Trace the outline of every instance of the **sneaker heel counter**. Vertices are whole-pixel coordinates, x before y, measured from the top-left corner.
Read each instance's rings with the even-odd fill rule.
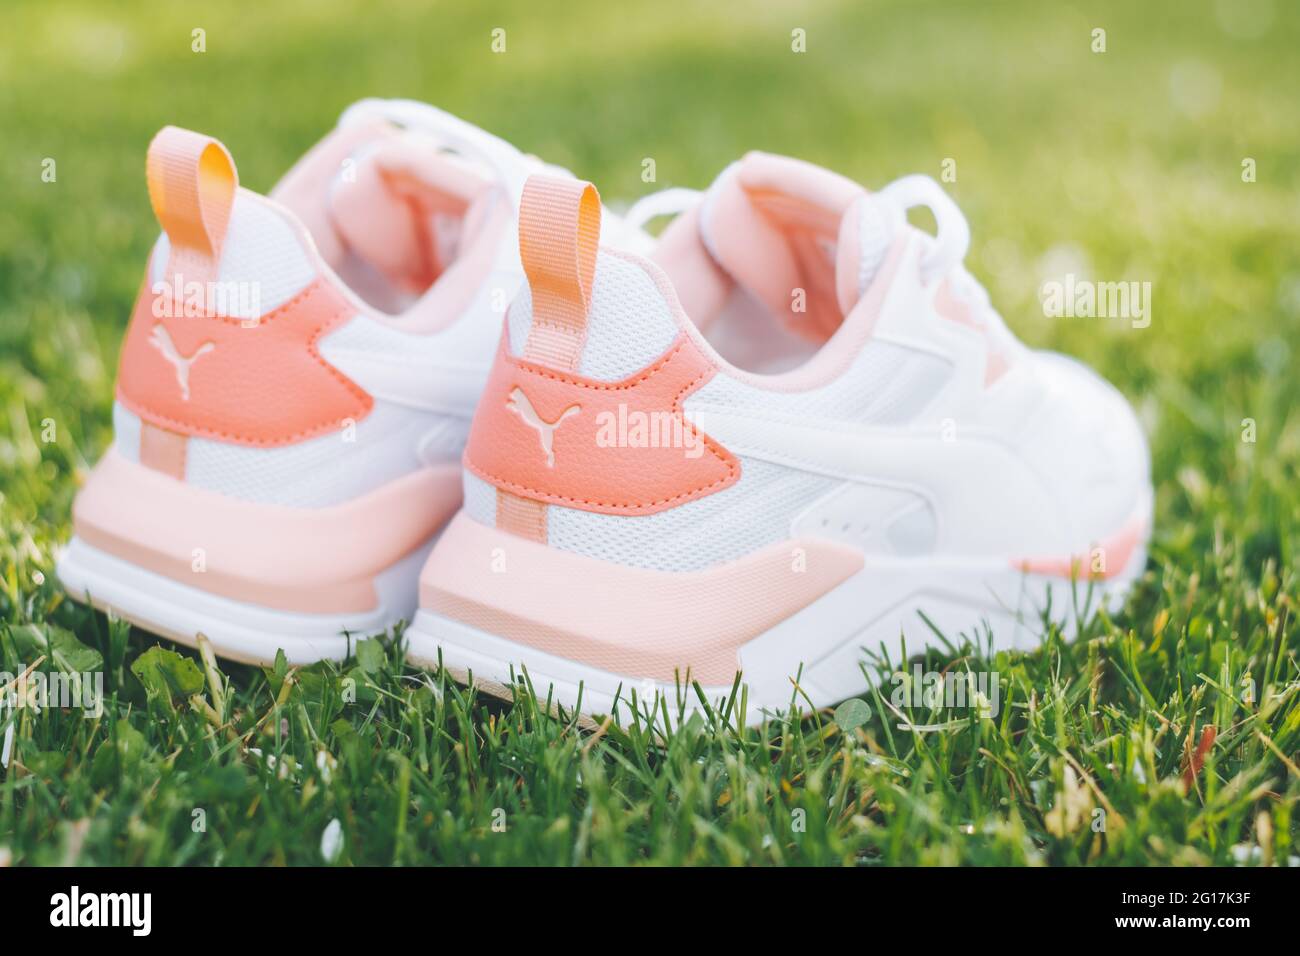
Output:
[[[371,396],[321,357],[318,339],[356,314],[358,309],[316,257],[304,229],[285,209],[242,188],[226,147],[209,137],[168,126],[150,144],[147,167],[151,202],[164,234],[154,249],[124,340],[118,370],[117,400],[140,420],[139,461],[183,480],[186,443],[193,437],[259,448],[292,444],[357,422],[374,407]]]
[[[538,176],[527,181],[520,212],[520,255],[530,290],[513,304],[477,411],[464,458],[467,473],[497,488],[496,525],[542,543],[547,537],[546,507],[555,506],[615,515],[646,516],[724,489],[739,479],[740,465],[734,455],[694,427],[683,413],[682,402],[716,373],[718,367],[670,311],[675,300],[658,286],[649,263],[630,254],[614,255],[598,247],[600,200],[589,183]],[[637,318],[642,311],[653,317],[647,322]]]

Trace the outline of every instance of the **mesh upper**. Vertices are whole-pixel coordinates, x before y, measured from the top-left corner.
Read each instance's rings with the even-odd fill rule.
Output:
[[[268,312],[282,305],[301,291],[317,276],[293,226],[275,209],[251,194],[241,191],[236,195],[219,266],[218,281],[248,283],[255,286],[261,313]],[[151,262],[151,284],[163,280],[170,250],[170,242],[165,232],[159,235]],[[249,309],[235,309],[234,314],[240,318],[254,318],[258,316],[241,314]]]
[[[598,257],[593,284],[587,336],[578,371],[583,376],[602,381],[617,381],[637,373],[667,351],[680,330],[653,279],[636,263],[602,252]],[[509,311],[510,351],[517,356],[523,353],[532,321],[531,293],[525,282]]]
[[[337,431],[284,447],[257,448],[192,437],[187,446],[186,481],[195,486],[257,503],[298,507],[324,507],[344,502],[412,472],[421,465],[417,452],[423,440],[433,441],[440,430],[454,425],[453,420],[377,402],[370,414],[357,423],[354,431]]]
[[[555,506],[548,507],[549,545],[605,561],[661,571],[693,572],[736,559],[789,537],[793,517],[840,482],[754,459],[741,459],[742,478],[727,489],[654,514],[639,516],[608,515]]]
[[[846,372],[822,387],[803,391],[771,391],[719,373],[686,399],[685,406],[689,414],[703,407],[731,409],[758,409],[766,417],[786,420],[796,424],[811,418],[884,424],[910,420],[936,392],[951,370],[944,359],[873,339],[865,345]]]

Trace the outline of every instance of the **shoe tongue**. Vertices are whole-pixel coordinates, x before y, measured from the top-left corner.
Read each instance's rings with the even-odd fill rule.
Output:
[[[478,218],[471,214],[476,202],[490,192],[492,181],[468,162],[439,150],[436,145],[415,134],[401,132],[364,143],[342,165],[330,184],[327,201],[328,220],[345,248],[400,289],[416,294],[429,286],[454,259]]]
[[[859,299],[879,263],[873,267],[885,236],[868,193],[854,182],[806,162],[762,153],[751,153],[724,171],[706,193],[699,218],[700,238],[716,265],[796,335],[819,344],[830,337]]]
[[[837,241],[836,270],[836,292],[837,302],[843,314],[847,315],[862,298],[884,265],[888,253],[904,223],[901,213],[873,195],[863,195],[856,199],[846,211],[841,221]]]

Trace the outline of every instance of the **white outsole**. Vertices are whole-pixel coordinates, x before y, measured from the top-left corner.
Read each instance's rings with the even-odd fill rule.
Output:
[[[437,535],[378,575],[375,580],[379,601],[375,610],[357,614],[309,614],[265,608],[213,594],[140,568],[74,537],[57,561],[57,575],[70,595],[155,634],[195,648],[198,634],[205,635],[219,656],[244,663],[271,664],[280,648],[290,663],[306,665],[324,659],[342,660],[351,653],[358,639],[383,632],[414,614],[419,572]]]

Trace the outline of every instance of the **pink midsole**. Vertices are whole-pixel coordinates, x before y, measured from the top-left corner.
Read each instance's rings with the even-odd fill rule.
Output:
[[[819,598],[863,567],[863,555],[856,549],[825,540],[801,539],[778,543],[733,562],[695,573],[671,573],[619,565],[555,549],[474,521],[461,514],[452,520],[421,574],[420,595],[421,607],[519,643],[616,673],[669,682],[689,666],[692,677],[704,683],[730,683],[739,667],[737,651],[745,643]]]
[[[729,684],[739,666],[738,651],[743,645],[823,596],[864,567],[864,556],[857,549],[824,539],[808,538],[784,541],[727,564],[693,573],[667,573],[606,562],[553,548],[469,519],[462,513],[452,520],[426,564],[420,579],[420,607],[513,642],[612,673],[669,682],[690,668],[692,676],[706,684]],[[1067,557],[1010,562],[1016,570],[1053,577],[1114,579],[1132,572],[1131,564],[1150,530],[1150,502],[1142,502],[1122,527],[1099,543],[1107,562],[1099,574]]]
[[[366,612],[379,606],[374,577],[427,541],[460,505],[461,476],[459,463],[422,469],[341,505],[307,510],[248,502],[191,486],[129,460],[111,448],[96,466],[73,506],[75,533],[88,544],[158,574],[211,593],[272,609],[320,614]]]

